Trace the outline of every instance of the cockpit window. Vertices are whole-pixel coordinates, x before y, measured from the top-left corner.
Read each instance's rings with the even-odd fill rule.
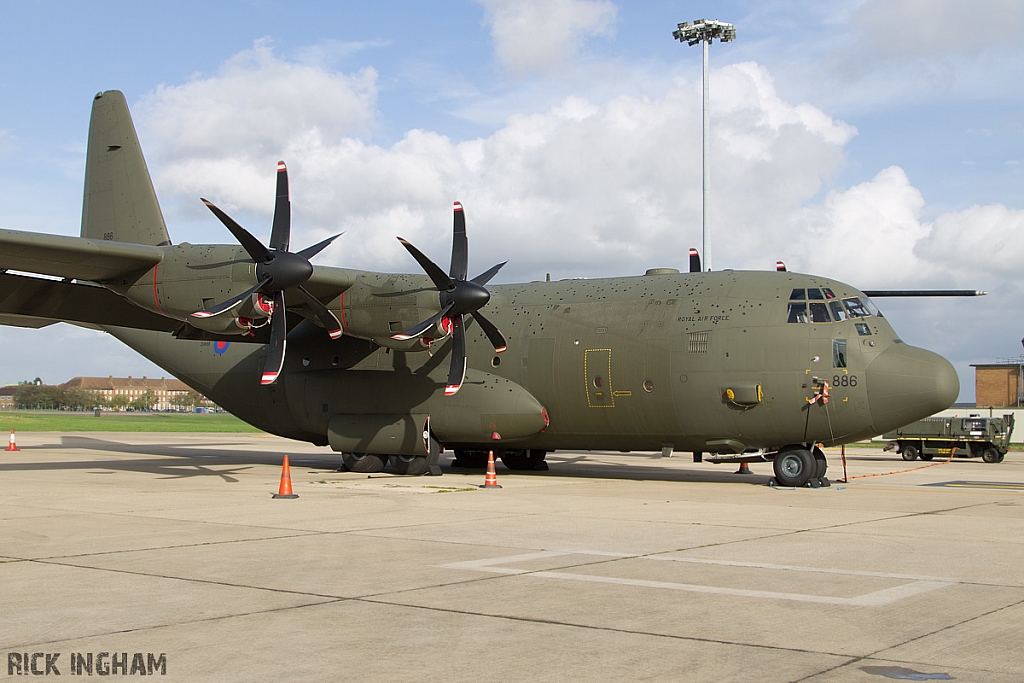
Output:
[[[864,305],[860,299],[852,297],[850,298],[843,299],[843,301],[851,318],[866,317],[870,317],[871,313]]]
[[[805,290],[801,288],[797,289],[793,289],[789,300],[805,300]]]
[[[804,323],[808,322],[807,309],[807,305],[804,303],[789,303],[788,323]]]
[[[823,288],[822,291],[826,299],[834,299],[836,298],[834,294],[831,289],[827,288]]]
[[[807,295],[808,299],[813,300],[820,300],[824,299],[824,298],[820,289],[811,288],[807,290]]]
[[[811,322],[816,323],[827,323],[832,322],[828,312],[828,306],[824,303],[810,303],[810,310]]]
[[[862,300],[865,305],[872,315],[879,317],[883,317],[879,309],[875,305],[869,297],[864,297]]]
[[[869,326],[865,323],[855,323],[855,327],[857,331],[859,336],[871,336],[871,331]]]
[[[834,320],[838,322],[846,319],[847,315],[842,303],[838,300],[831,300],[829,304]]]

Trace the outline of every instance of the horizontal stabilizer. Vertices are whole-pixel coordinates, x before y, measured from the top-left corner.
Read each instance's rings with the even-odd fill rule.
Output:
[[[0,229],[0,269],[21,271],[65,278],[103,282],[114,282],[125,278],[132,281],[162,260],[163,250],[157,247],[67,236]]]

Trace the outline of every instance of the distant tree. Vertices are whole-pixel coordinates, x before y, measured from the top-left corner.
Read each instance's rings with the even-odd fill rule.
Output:
[[[114,410],[121,411],[128,407],[130,401],[127,396],[118,394],[119,395],[113,395],[106,403],[108,407]]]
[[[156,402],[156,398],[155,393],[151,390],[148,389],[130,402],[129,406],[137,411],[151,411]]]

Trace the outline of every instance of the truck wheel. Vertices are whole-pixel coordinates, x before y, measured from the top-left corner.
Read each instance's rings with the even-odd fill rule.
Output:
[[[901,448],[902,458],[906,461],[912,461],[916,460],[918,456],[918,452],[917,448],[913,446],[908,445]]]
[[[996,448],[992,447],[987,447],[982,453],[982,458],[984,462],[989,463],[998,463],[1000,460],[1000,453]]]
[[[805,449],[782,451],[776,455],[773,462],[773,467],[776,479],[781,486],[790,487],[803,487],[814,474],[817,466],[813,455]]]
[[[392,455],[390,459],[391,468],[397,473],[403,475],[417,476],[424,474],[429,470],[426,456]]]
[[[388,462],[387,456],[382,456],[374,454],[360,453],[342,453],[342,462],[349,471],[363,473],[374,473],[382,471]]]

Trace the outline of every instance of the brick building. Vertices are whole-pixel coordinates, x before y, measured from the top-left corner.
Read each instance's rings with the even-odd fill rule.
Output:
[[[147,390],[151,392],[155,400],[153,410],[179,409],[174,399],[187,394],[191,389],[180,380],[163,378],[157,379],[128,377],[124,378],[110,376],[106,378],[94,377],[76,377],[61,385],[67,389],[80,389],[101,394],[104,400],[108,402],[116,396],[125,396],[129,402],[141,397]],[[204,398],[199,404],[206,406],[213,405]]]
[[[981,407],[1020,407],[1024,401],[1024,362],[1006,362],[991,364],[975,364],[976,378],[976,406]]]
[[[10,410],[14,408],[14,395],[18,389],[18,385],[12,385],[0,387],[0,410]]]

